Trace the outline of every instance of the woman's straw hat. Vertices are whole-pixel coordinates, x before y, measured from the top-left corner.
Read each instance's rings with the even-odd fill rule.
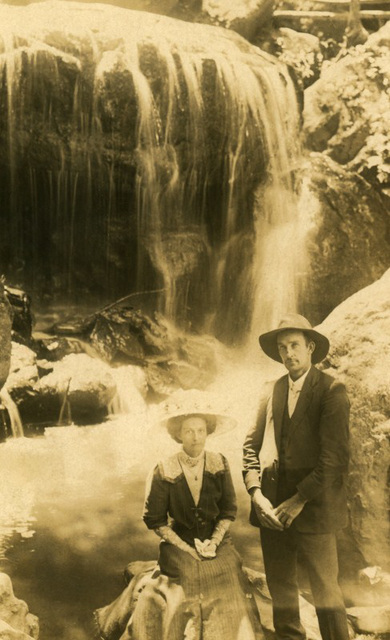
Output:
[[[278,327],[273,330],[260,335],[259,342],[262,349],[267,355],[278,362],[283,362],[278,350],[277,337],[281,332],[288,331],[301,331],[311,339],[315,344],[315,348],[312,357],[312,364],[320,363],[326,356],[329,350],[329,341],[324,335],[314,330],[308,320],[303,316],[296,314],[289,314],[280,320]]]
[[[208,392],[193,390],[184,391],[180,390],[171,395],[171,397],[164,402],[161,408],[161,416],[159,422],[166,428],[168,432],[175,441],[181,443],[180,432],[184,419],[190,417],[202,417],[206,422],[208,435],[213,434],[218,435],[232,429],[236,426],[236,419],[219,412],[218,399],[212,397]]]

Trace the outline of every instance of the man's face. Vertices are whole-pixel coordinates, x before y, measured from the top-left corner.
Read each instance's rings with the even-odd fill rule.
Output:
[[[311,365],[311,357],[315,347],[314,341],[309,341],[301,331],[282,331],[277,337],[278,350],[284,364],[293,380],[297,379],[307,371]]]

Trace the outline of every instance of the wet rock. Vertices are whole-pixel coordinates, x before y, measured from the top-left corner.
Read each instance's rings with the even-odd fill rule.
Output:
[[[95,350],[103,359],[112,364],[136,364],[144,366],[150,389],[159,395],[165,395],[178,388],[205,388],[216,376],[219,343],[215,339],[195,336],[179,330],[158,314],[151,318],[139,309],[118,306],[114,306],[95,315],[96,320],[89,337],[90,342]]]
[[[369,37],[365,45],[349,49],[340,60],[323,65],[320,79],[305,91],[304,126],[307,144],[312,150],[323,151],[337,162],[346,166],[348,170],[356,171],[378,187],[387,190],[390,186],[390,141],[389,137],[390,125],[390,99],[388,89],[390,78],[390,51],[387,45],[390,32],[390,23],[386,23],[378,33]]]
[[[301,301],[301,311],[316,323],[321,321],[338,305],[347,297],[375,281],[383,274],[390,264],[390,200],[379,192],[360,176],[347,170],[322,154],[311,154],[306,170],[305,198],[303,203],[309,218],[306,244],[308,257],[305,278],[304,294]]]
[[[51,362],[60,360],[67,355],[85,353],[88,349],[88,344],[84,344],[79,338],[66,337],[61,336],[57,337],[40,339],[35,345],[35,349],[39,358]]]
[[[115,382],[111,376],[109,367],[102,362],[85,354],[70,354],[60,361],[53,364],[53,371],[39,380],[34,387],[35,392],[44,402],[44,398],[60,400],[60,408],[66,403],[70,404],[68,410],[71,418],[76,422],[83,423],[96,420],[107,413],[107,407],[115,396],[116,388]]]
[[[31,309],[31,300],[27,293],[21,289],[6,285],[4,288],[5,295],[11,307],[13,316],[12,325],[12,339],[20,342],[23,344],[28,344],[31,340],[33,321],[33,315]]]
[[[37,640],[39,636],[39,627],[38,618],[34,615],[30,613],[27,605],[24,601],[15,597],[11,580],[8,575],[4,573],[0,573],[0,640]]]
[[[233,3],[229,0],[204,0],[202,4],[202,18],[212,23],[235,31],[250,41],[262,31],[270,30],[273,10],[273,3],[269,0],[237,0]]]
[[[102,361],[84,354],[71,354],[56,362],[38,361],[35,352],[23,345],[12,343],[11,371],[7,383],[7,389],[18,408],[24,425],[28,428],[29,425],[39,424],[43,425],[74,422],[83,424],[101,421],[107,414],[107,408],[116,394],[116,384],[110,373],[110,368]]]
[[[350,620],[355,631],[361,633],[387,634],[390,633],[390,605],[386,606],[378,607],[373,606],[369,607],[352,607],[347,610],[348,618]]]
[[[10,373],[7,382],[7,388],[12,397],[17,404],[22,403],[24,398],[34,395],[34,387],[39,378],[36,353],[27,346],[13,342],[12,348]]]
[[[4,286],[3,282],[0,282],[0,390],[6,381],[10,369],[11,349],[11,339],[12,317],[12,311],[11,306],[4,291]]]
[[[109,362],[119,362],[125,359],[129,361],[138,362],[142,361],[146,355],[154,355],[167,349],[166,329],[139,311],[132,308],[114,306],[97,314],[94,325],[88,339],[99,355]]]
[[[331,346],[329,354],[323,365],[325,369],[346,384],[351,402],[351,455],[348,492],[350,527],[351,533],[367,564],[387,567],[390,535],[388,512],[388,488],[390,449],[390,422],[389,417],[390,395],[390,370],[388,366],[390,355],[389,335],[390,327],[390,269],[378,281],[350,297],[334,310],[318,328],[329,337]]]

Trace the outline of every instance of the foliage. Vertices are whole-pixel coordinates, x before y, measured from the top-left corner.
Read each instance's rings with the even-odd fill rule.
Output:
[[[281,62],[292,68],[297,79],[298,84],[301,89],[305,89],[319,78],[321,66],[323,62],[324,57],[321,51],[319,41],[314,37],[310,35],[298,33],[288,29],[281,29],[278,36],[275,40],[275,48],[274,52]]]
[[[335,81],[337,88],[337,96],[341,103],[340,111],[341,121],[339,129],[347,142],[350,135],[364,135],[359,132],[359,128],[365,132],[359,152],[347,163],[347,168],[356,171],[372,182],[377,182],[379,186],[385,189],[390,187],[390,69],[389,50],[387,46],[361,45],[343,51],[339,54],[340,62],[325,61],[323,65],[323,73],[333,69]]]
[[[355,96],[348,99],[353,111],[365,116],[369,126],[369,132],[364,147],[351,163],[352,168],[363,174],[375,172],[376,178],[381,185],[390,185],[390,82],[389,51],[387,47],[382,46],[368,51],[363,46],[358,46],[351,53],[357,67],[364,67],[366,78],[363,89]],[[345,87],[345,93],[349,89]]]

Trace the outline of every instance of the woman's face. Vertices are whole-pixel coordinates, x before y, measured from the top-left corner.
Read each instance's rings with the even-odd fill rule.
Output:
[[[207,436],[207,424],[204,418],[197,416],[189,416],[183,420],[180,433],[180,437],[182,441],[183,449],[190,457],[195,457],[201,454],[204,448]]]

